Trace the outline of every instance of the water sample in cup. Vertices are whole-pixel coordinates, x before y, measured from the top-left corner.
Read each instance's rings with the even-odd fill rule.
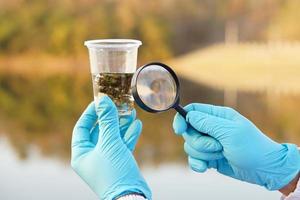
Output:
[[[103,95],[107,95],[113,100],[116,105],[118,109],[119,115],[126,115],[130,114],[134,106],[134,100],[131,93],[131,80],[133,75],[136,70],[137,60],[138,47],[141,45],[141,41],[136,40],[122,39],[106,39],[104,40],[94,40],[86,41],[85,44],[89,50],[90,63],[92,76],[94,96],[95,103],[98,104],[99,100]]]
[[[92,74],[93,84],[94,93],[94,97],[96,101],[104,95],[104,94],[109,96],[114,102],[116,105],[118,109],[120,114],[127,114],[127,110],[128,111],[132,110],[134,106],[133,99],[131,95],[131,81],[133,74],[134,73],[100,73],[98,74]]]

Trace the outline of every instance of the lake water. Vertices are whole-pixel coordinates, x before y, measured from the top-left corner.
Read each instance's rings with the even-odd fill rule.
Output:
[[[0,92],[0,106],[0,136],[0,200],[10,200],[63,199],[81,199],[92,200],[97,198],[84,182],[72,171],[69,165],[70,153],[70,145],[72,129],[80,113],[92,98],[90,79],[83,88],[75,87],[74,84],[85,85],[79,80],[62,76],[54,77],[31,84],[18,77],[12,76],[6,79]],[[172,120],[175,112],[171,111],[161,114],[152,114],[144,112],[136,107],[138,117],[143,121],[143,132],[136,148],[135,155],[152,190],[155,199],[163,200],[168,199],[201,199],[218,200],[222,199],[239,200],[268,200],[279,199],[280,195],[278,192],[270,192],[261,187],[241,182],[222,176],[211,170],[204,174],[198,174],[188,169],[185,155],[183,149],[183,139],[174,134],[172,128]],[[291,142],[300,146],[300,125],[299,121],[300,105],[300,96],[275,94],[238,92],[235,104],[237,110],[255,123],[268,136],[279,142]],[[183,105],[193,102],[198,102],[222,105],[224,101],[224,92],[196,84],[186,80],[181,80],[182,100]],[[8,87],[7,84],[10,79],[12,85]],[[72,88],[72,92],[68,92]]]
[[[54,200],[64,200],[68,199],[77,200],[96,200],[97,198],[84,182],[72,171],[68,163],[56,159],[43,157],[35,147],[31,147],[29,151],[29,155],[26,160],[20,160],[6,138],[2,137],[0,140],[0,199],[3,200]],[[233,179],[222,176],[213,171],[209,171],[204,174],[200,174],[193,172],[187,168],[185,164],[165,163],[160,165],[144,167],[142,171],[152,190],[154,199],[164,200],[169,199],[179,200],[184,199],[203,199],[218,200],[222,199],[241,200],[274,200],[280,198],[280,192],[270,192],[261,187],[237,181]]]

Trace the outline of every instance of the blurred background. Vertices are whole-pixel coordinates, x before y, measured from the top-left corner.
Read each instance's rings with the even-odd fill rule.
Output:
[[[84,40],[107,38],[130,38],[142,40],[143,44],[139,50],[139,66],[154,60],[169,63],[179,75],[181,80],[183,104],[198,102],[231,106],[250,119],[268,135],[278,142],[290,142],[300,145],[300,35],[300,1],[294,0],[99,0],[0,0],[0,178],[0,199],[96,199],[96,197],[70,168],[70,144],[73,125],[93,96],[87,49],[83,45]],[[279,199],[280,194],[276,192],[268,192],[262,188],[230,179],[217,174],[213,170],[203,175],[189,171],[183,149],[183,141],[172,132],[173,111],[156,115],[147,113],[137,108],[139,118],[143,121],[144,127],[135,155],[153,191],[155,199]]]

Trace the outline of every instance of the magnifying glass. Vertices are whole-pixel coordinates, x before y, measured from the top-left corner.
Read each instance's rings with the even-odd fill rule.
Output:
[[[143,109],[149,112],[156,113],[166,111],[173,108],[181,115],[186,118],[187,113],[180,104],[179,92],[180,94],[180,86],[178,78],[173,70],[168,66],[162,63],[156,62],[152,62],[141,67],[137,70],[132,79],[132,84],[131,82],[132,89],[132,93],[136,103]]]

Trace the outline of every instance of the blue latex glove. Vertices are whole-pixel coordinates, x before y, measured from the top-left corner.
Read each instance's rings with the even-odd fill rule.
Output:
[[[232,177],[236,179],[263,186],[270,190],[277,190],[282,188],[288,184],[299,173],[300,167],[300,155],[296,146],[292,144],[280,144],[272,140],[265,135],[250,121],[231,108],[204,104],[191,104],[185,107],[188,113],[186,119],[178,114],[174,117],[173,127],[176,134],[183,134],[185,141],[185,150],[189,157],[189,165],[195,171],[202,172],[209,168],[214,168],[222,174]],[[222,152],[220,152],[220,148],[212,138],[215,138],[222,146]],[[212,137],[205,136],[201,136],[199,132],[205,133]],[[190,129],[187,122],[198,131]],[[208,153],[206,149],[210,149]]]
[[[121,118],[119,124],[118,112],[114,104],[109,97],[105,96],[100,99],[99,104],[96,109],[94,103],[91,103],[84,112],[76,124],[73,131],[72,146],[72,155],[71,164],[76,173],[84,180],[97,195],[101,199],[112,199],[130,193],[136,193],[143,194],[146,198],[151,199],[151,192],[149,188],[141,174],[137,164],[131,152],[134,148],[142,128],[141,120],[135,120],[135,110],[131,116]],[[98,124],[94,129],[93,127],[98,119]]]

